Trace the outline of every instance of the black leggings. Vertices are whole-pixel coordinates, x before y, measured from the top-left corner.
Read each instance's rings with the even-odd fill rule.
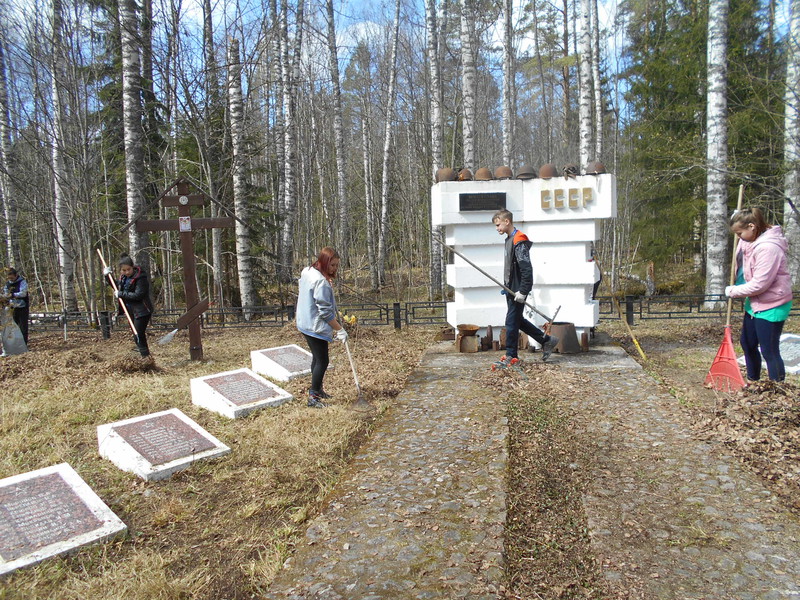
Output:
[[[138,350],[143,358],[150,355],[147,341],[146,328],[151,318],[151,314],[147,314],[133,319],[135,329],[137,333],[134,339]]]
[[[779,344],[784,322],[771,322],[764,319],[756,318],[745,312],[740,340],[746,362],[747,378],[753,381],[759,380],[762,368],[762,357],[767,366],[769,379],[775,381],[785,381],[785,365],[780,353]]]
[[[309,392],[316,392],[318,393],[323,391],[323,379],[329,364],[329,341],[304,334],[303,334],[308,344],[312,354],[311,371],[312,377],[311,386]]]

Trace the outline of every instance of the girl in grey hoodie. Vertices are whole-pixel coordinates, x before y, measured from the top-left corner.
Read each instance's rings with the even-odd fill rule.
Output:
[[[745,298],[745,312],[740,341],[746,360],[747,379],[757,381],[761,376],[762,356],[767,365],[769,379],[782,382],[785,378],[785,369],[779,346],[781,333],[792,306],[792,282],[787,266],[787,256],[788,244],[779,227],[767,224],[762,211],[757,207],[736,212],[730,220],[731,231],[739,237],[736,285],[725,287],[726,296],[734,298]]]
[[[340,258],[336,250],[330,247],[325,247],[320,252],[316,261],[309,267],[303,269],[299,282],[299,289],[296,313],[296,326],[306,339],[312,354],[311,372],[312,378],[309,394],[308,407],[321,408],[326,406],[324,400],[330,397],[323,391],[323,379],[329,364],[329,343],[335,338],[345,343],[348,335],[337,319],[337,310],[331,282],[336,276],[339,266]]]

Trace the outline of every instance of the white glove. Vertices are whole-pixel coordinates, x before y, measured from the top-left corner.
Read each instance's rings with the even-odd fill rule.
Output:
[[[337,339],[343,343],[347,341],[349,336],[348,335],[347,331],[343,328],[339,330],[337,330],[335,334]]]
[[[107,266],[103,269],[103,275],[106,276],[110,275],[113,271],[111,267]]]
[[[115,298],[119,298],[120,296],[120,292],[119,290],[115,290],[114,292],[114,296]]]
[[[524,304],[526,300],[527,296],[528,295],[524,295],[520,292],[516,292],[514,296],[514,301],[518,303]]]
[[[727,297],[732,297],[732,290],[733,290],[735,286],[726,286],[725,290],[724,292]]]

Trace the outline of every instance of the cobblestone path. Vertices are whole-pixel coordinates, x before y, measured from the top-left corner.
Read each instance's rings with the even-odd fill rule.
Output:
[[[676,399],[661,388],[630,358],[617,368],[594,369],[588,362],[585,369],[572,370],[589,376],[582,379],[585,393],[572,404],[584,440],[592,440],[595,450],[584,501],[594,548],[609,581],[636,587],[649,599],[765,600],[800,597],[800,522],[778,504],[778,500],[759,480],[719,446],[694,439]]]
[[[311,523],[304,542],[271,587],[268,598],[352,600],[459,598],[494,599],[503,579],[503,533],[505,517],[505,480],[507,433],[503,401],[471,380],[475,368],[486,368],[490,361],[485,353],[478,362],[473,355],[451,353],[452,343],[430,350],[357,458],[322,514]]]
[[[304,541],[271,586],[268,598],[336,600],[497,599],[503,582],[503,540],[507,430],[503,401],[471,378],[474,372],[487,369],[496,353],[454,354],[449,343],[430,350],[353,464],[321,514],[310,525]],[[782,508],[764,485],[719,447],[693,438],[675,400],[619,348],[605,345],[582,355],[552,357],[556,373],[582,390],[568,406],[588,448],[584,477],[589,482],[584,501],[594,551],[610,585],[642,598],[729,600],[800,598],[800,522]]]

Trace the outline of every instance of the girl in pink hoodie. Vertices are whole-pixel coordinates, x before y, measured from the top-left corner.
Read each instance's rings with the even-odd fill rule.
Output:
[[[792,307],[792,282],[787,267],[787,256],[788,244],[779,227],[767,224],[762,211],[757,207],[736,212],[730,220],[731,231],[739,237],[736,285],[726,287],[725,295],[734,298],[745,298],[745,312],[740,341],[746,360],[747,379],[757,381],[761,376],[762,356],[767,365],[769,379],[782,382],[785,377],[784,363],[779,351],[779,343],[784,323]]]

